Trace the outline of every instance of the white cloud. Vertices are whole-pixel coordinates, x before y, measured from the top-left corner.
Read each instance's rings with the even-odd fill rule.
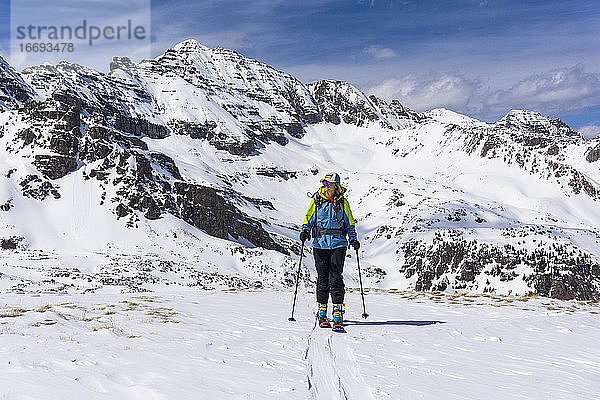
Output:
[[[498,90],[488,96],[485,103],[490,107],[499,106],[524,107],[539,110],[553,111],[566,110],[584,107],[600,103],[600,73],[585,72],[581,64],[568,68],[554,69],[541,74],[534,74],[522,80],[508,89]]]
[[[600,126],[596,125],[586,125],[577,130],[581,133],[584,138],[589,139],[599,136],[600,136]]]
[[[358,3],[360,4],[364,4],[368,3],[370,8],[373,8],[375,5],[376,0],[359,0]]]
[[[477,78],[469,78],[455,74],[446,74],[439,76],[407,74],[400,78],[388,79],[365,90],[385,99],[397,99],[407,106],[419,111],[423,111],[438,107],[444,107],[485,120],[495,120],[511,109],[519,108],[537,111],[549,115],[558,115],[563,112],[576,110],[600,104],[600,73],[586,72],[581,64],[567,68],[555,69],[527,76],[508,88],[501,88],[488,81],[484,86]],[[593,135],[595,127],[585,129],[585,135]]]
[[[386,99],[397,99],[407,106],[418,111],[424,111],[439,107],[443,107],[463,111],[480,85],[479,82],[458,76],[450,75],[426,79],[419,79],[412,74],[398,79],[389,79],[384,81],[380,84],[367,90],[379,97]]]
[[[386,48],[378,45],[372,45],[366,48],[362,51],[378,59],[389,59],[393,58],[397,56],[397,54],[394,50],[390,48]]]

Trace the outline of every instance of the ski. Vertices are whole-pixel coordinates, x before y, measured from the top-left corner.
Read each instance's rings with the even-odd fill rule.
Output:
[[[343,326],[343,325],[334,323],[332,327],[332,331],[338,333],[347,333],[347,332]]]
[[[319,327],[324,328],[331,328],[331,325],[329,321],[328,320],[324,320],[324,321],[319,322]]]
[[[329,320],[326,318],[321,319],[319,316],[318,312],[316,316],[316,317],[318,324],[320,328],[331,328],[331,324]]]

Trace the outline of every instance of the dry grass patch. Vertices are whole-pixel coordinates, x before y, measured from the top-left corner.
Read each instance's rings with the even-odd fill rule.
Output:
[[[28,310],[17,307],[9,307],[1,309],[0,310],[0,318],[8,317],[11,318],[22,316],[22,315],[31,310]]]
[[[178,323],[181,322],[176,320],[173,318],[179,314],[176,311],[172,309],[159,307],[161,308],[152,309],[146,312],[145,314],[163,323]]]
[[[52,305],[48,304],[46,304],[42,306],[35,310],[34,311],[41,313],[43,313],[47,311],[51,311],[52,309]]]
[[[39,327],[43,325],[53,325],[57,324],[57,322],[52,320],[43,320],[45,321],[40,321],[33,324],[31,325],[34,327]]]

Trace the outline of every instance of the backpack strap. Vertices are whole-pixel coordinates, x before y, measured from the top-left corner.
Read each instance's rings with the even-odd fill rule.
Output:
[[[340,200],[341,200],[342,216],[342,230],[344,235],[348,234],[347,233],[347,229],[348,229],[345,222],[346,220],[345,207],[345,203],[346,199],[342,196]]]
[[[324,199],[320,196],[319,191],[318,189],[311,197],[312,197],[315,205],[314,218],[314,224],[312,228],[312,233],[314,237],[316,237],[318,233],[317,225],[318,215],[318,210],[323,203],[324,203]]]
[[[316,209],[320,208],[320,207],[325,201],[325,199],[320,195],[318,191],[314,194],[314,201]]]

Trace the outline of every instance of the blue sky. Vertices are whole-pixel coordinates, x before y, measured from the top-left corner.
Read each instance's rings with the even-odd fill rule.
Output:
[[[208,47],[226,47],[290,73],[307,83],[319,79],[338,79],[348,81],[362,90],[388,99],[397,98],[409,107],[422,111],[436,107],[443,107],[488,121],[496,120],[513,108],[533,109],[552,117],[559,117],[576,129],[588,126],[587,132],[600,132],[600,2],[596,0],[580,1],[503,1],[483,0],[445,1],[343,0],[262,0],[246,1],[234,0],[210,1],[152,0],[152,56],[160,55],[166,49],[187,38],[194,38]],[[0,46],[4,53],[9,32],[5,30],[0,37],[4,42]],[[6,18],[6,11],[0,11],[0,19]]]

